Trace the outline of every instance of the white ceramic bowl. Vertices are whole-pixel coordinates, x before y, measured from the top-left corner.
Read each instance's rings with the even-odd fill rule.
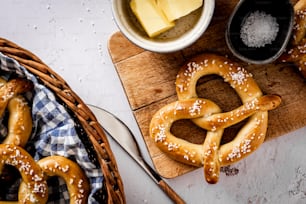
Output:
[[[150,51],[162,53],[166,53],[178,51],[190,45],[200,38],[207,28],[212,18],[215,6],[215,0],[203,0],[203,6],[190,14],[176,21],[175,27],[168,31],[155,38],[149,38],[138,22],[136,18],[132,12],[129,5],[130,0],[112,0],[112,10],[114,19],[118,27],[125,37],[138,46],[142,48]]]

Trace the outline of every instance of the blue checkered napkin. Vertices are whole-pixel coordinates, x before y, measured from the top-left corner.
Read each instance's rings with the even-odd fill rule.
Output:
[[[79,137],[75,128],[75,123],[67,112],[65,108],[57,102],[53,93],[43,85],[39,83],[36,77],[30,73],[16,61],[4,55],[0,51],[0,75],[8,79],[11,75],[16,75],[20,77],[25,77],[34,83],[34,92],[33,96],[27,96],[32,102],[32,110],[33,128],[32,136],[26,148],[31,152],[35,152],[33,156],[36,161],[44,157],[52,155],[61,155],[74,160],[82,167],[90,181],[91,187],[91,193],[89,199],[89,203],[98,203],[93,196],[98,190],[102,188],[103,179],[102,170],[89,160],[89,155]],[[48,181],[49,185],[49,203],[69,203],[69,193],[63,180],[59,178],[55,177]],[[16,184],[16,189],[10,189],[10,193],[6,196],[12,198],[17,197],[18,191],[18,184]],[[0,134],[5,134],[6,130],[0,120],[0,126],[2,126]]]

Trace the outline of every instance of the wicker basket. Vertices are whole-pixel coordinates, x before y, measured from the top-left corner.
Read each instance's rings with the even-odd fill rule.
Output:
[[[0,52],[16,60],[30,72],[36,76],[41,82],[44,85],[52,91],[58,99],[61,104],[64,105],[72,116],[76,123],[84,134],[87,140],[88,144],[92,150],[96,159],[98,160],[98,165],[100,165],[104,176],[104,180],[101,199],[101,203],[125,203],[125,198],[122,180],[121,179],[114,156],[111,149],[106,136],[101,126],[92,112],[80,98],[76,95],[63,78],[62,78],[45,64],[39,58],[29,51],[6,39],[0,38]]]

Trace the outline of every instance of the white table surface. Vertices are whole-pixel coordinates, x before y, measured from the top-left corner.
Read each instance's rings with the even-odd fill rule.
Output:
[[[8,39],[35,53],[54,70],[63,77],[75,92],[87,103],[99,106],[112,112],[122,119],[131,129],[135,134],[147,161],[151,162],[125,95],[123,88],[109,56],[107,49],[108,40],[111,34],[118,30],[112,17],[110,0],[1,0],[0,25],[0,36]],[[218,183],[214,185],[210,185],[204,182],[202,168],[179,177],[166,180],[173,189],[185,199],[187,203],[245,203],[249,204],[266,203],[306,203],[306,147],[306,126],[287,135],[265,143],[252,155],[231,167],[239,169],[239,173],[234,176],[226,176],[223,172]],[[127,204],[148,203],[172,203],[167,197],[125,153],[121,148],[110,139],[112,149],[115,155],[124,184]]]

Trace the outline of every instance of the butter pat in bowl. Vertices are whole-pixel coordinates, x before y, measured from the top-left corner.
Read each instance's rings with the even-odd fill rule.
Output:
[[[113,15],[116,23],[121,32],[133,43],[142,48],[153,52],[166,53],[178,51],[194,43],[206,30],[212,18],[215,4],[213,0],[114,0],[112,4]]]

